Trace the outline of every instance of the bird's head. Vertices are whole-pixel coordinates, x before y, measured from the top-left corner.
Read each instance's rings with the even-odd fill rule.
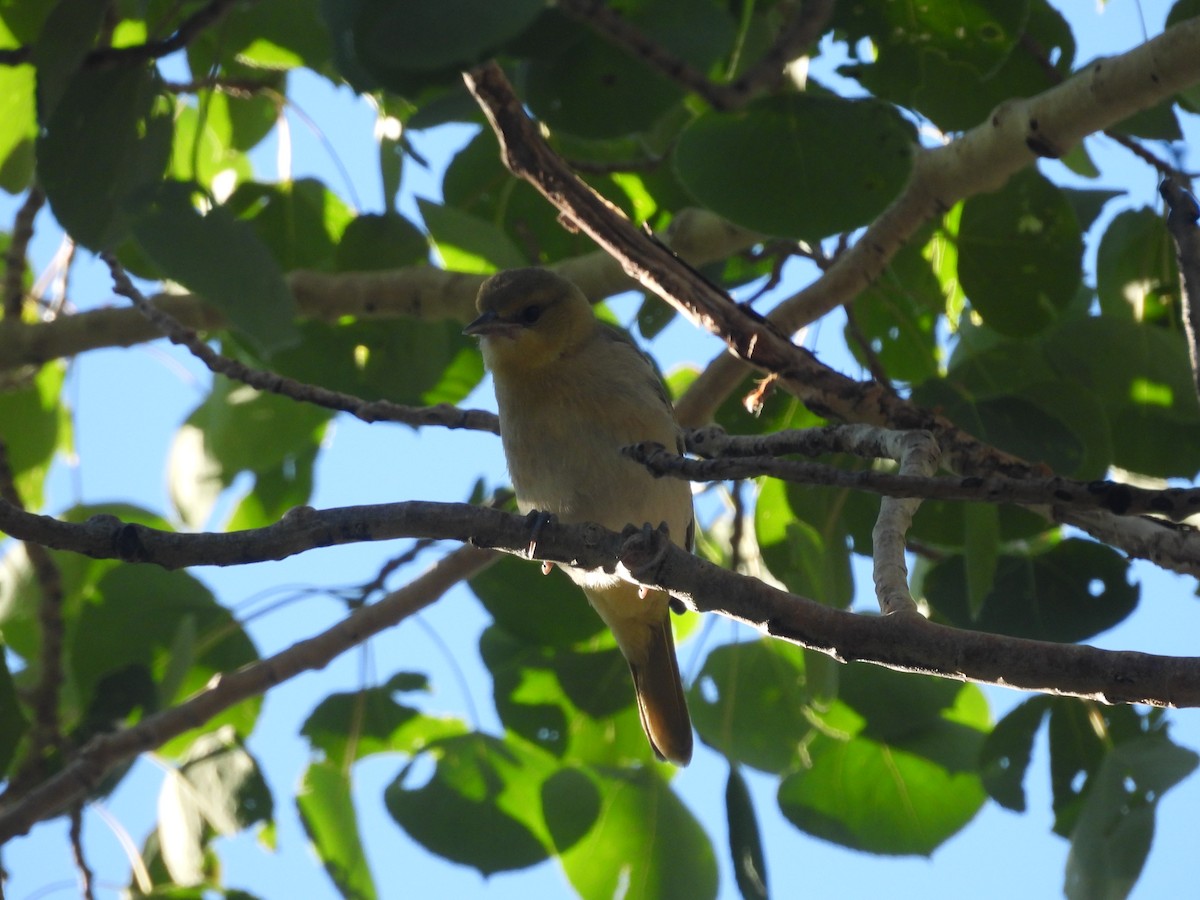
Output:
[[[464,329],[464,334],[480,337],[485,359],[492,370],[535,370],[562,357],[587,339],[595,327],[595,319],[589,301],[575,285],[555,273],[539,268],[522,268],[500,272],[482,283],[475,305],[481,314]]]

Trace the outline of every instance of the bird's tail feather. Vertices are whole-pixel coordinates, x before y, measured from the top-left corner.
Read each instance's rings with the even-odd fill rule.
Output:
[[[647,652],[640,663],[630,663],[642,726],[655,752],[661,757],[681,766],[687,765],[690,761],[693,749],[692,728],[679,672],[669,615],[663,618],[657,627],[652,628]]]

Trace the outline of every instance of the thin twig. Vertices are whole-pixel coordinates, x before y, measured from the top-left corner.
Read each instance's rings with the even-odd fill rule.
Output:
[[[697,68],[648,37],[600,0],[559,0],[558,7],[569,15],[588,24],[612,43],[622,47],[662,74],[703,98],[709,105],[719,110],[734,110],[742,107],[761,93],[774,89],[782,82],[786,65],[821,35],[833,10],[833,0],[807,0],[784,26],[773,44],[756,64],[741,76],[728,84],[716,84]]]
[[[1167,177],[1160,186],[1160,192],[1168,206],[1167,227],[1175,242],[1177,263],[1179,271],[1183,321],[1187,340],[1195,387],[1200,397],[1200,225],[1200,208],[1195,197],[1174,177]]]
[[[82,831],[83,819],[83,809],[81,803],[75,803],[72,807],[70,813],[70,827],[69,836],[74,860],[79,876],[80,892],[84,900],[94,900],[94,875],[88,863],[84,852]]]
[[[447,590],[491,562],[493,553],[466,545],[450,553],[417,579],[375,604],[361,608],[327,630],[270,657],[223,674],[183,703],[148,717],[123,731],[109,732],[93,738],[60,772],[17,799],[7,798],[0,811],[0,842],[27,832],[32,825],[79,801],[116,765],[159,746],[181,733],[201,726],[222,711],[250,697],[257,696],[303,672],[323,668],[337,656],[383,630],[392,627],[440,598]]]
[[[355,396],[295,380],[267,370],[257,369],[216,352],[193,331],[166,312],[153,304],[135,287],[124,269],[111,253],[102,253],[101,258],[108,264],[116,291],[131,300],[138,310],[171,341],[186,348],[212,371],[260,390],[285,396],[298,401],[348,413],[365,422],[391,421],[413,426],[438,425],[452,429],[479,430],[499,434],[498,420],[495,414],[482,410],[461,409],[448,404],[425,407],[411,407],[384,400],[367,401]]]
[[[33,693],[34,721],[31,736],[31,746],[19,778],[36,777],[41,771],[46,754],[60,749],[63,744],[58,713],[59,697],[63,682],[63,660],[64,626],[62,613],[63,593],[61,573],[48,549],[38,542],[26,542],[25,549],[41,594],[37,612],[40,633],[39,674]],[[16,487],[5,441],[0,437],[0,501],[24,512],[25,508]]]
[[[778,458],[793,453],[812,457],[829,453],[848,453],[867,459],[892,458],[877,441],[877,436],[896,432],[863,425],[838,425],[753,436],[727,436],[716,426],[690,432],[685,436],[686,450],[706,458],[698,460],[674,454],[651,442],[627,447],[625,453],[658,474],[705,482],[768,476],[800,484],[841,487],[867,491],[893,497],[1018,504],[1035,507],[1055,507],[1061,510],[1102,511],[1122,516],[1159,515],[1178,522],[1200,513],[1200,488],[1168,488],[1157,490],[1104,480],[1080,481],[1061,477],[955,476],[916,477],[900,473],[869,469],[850,471],[829,465]]]
[[[172,35],[164,39],[120,48],[106,47],[91,51],[85,58],[83,65],[87,68],[104,68],[122,65],[135,65],[164,57],[184,48],[204,30],[218,22],[239,0],[211,0],[211,2],[183,21]],[[32,57],[32,46],[0,49],[0,65],[21,65],[29,62]]]
[[[11,320],[21,320],[24,295],[24,279],[27,268],[26,253],[34,232],[33,225],[35,217],[45,202],[45,194],[38,184],[30,187],[25,200],[14,218],[9,245],[5,253],[5,271],[3,293],[3,318]]]

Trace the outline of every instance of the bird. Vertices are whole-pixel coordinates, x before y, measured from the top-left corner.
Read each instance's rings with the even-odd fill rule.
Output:
[[[484,361],[494,380],[503,450],[520,512],[553,517],[564,524],[593,522],[612,530],[665,523],[672,542],[692,550],[694,522],[690,485],[677,479],[659,478],[620,452],[623,446],[650,441],[682,451],[682,438],[668,394],[652,362],[623,331],[598,321],[584,293],[569,280],[549,270],[535,267],[506,270],[487,278],[476,295],[478,315],[463,332],[479,338]],[[681,766],[689,764],[693,748],[692,729],[676,655],[667,592],[645,589],[614,574],[563,566],[614,636],[631,672],[642,727],[656,756]]]

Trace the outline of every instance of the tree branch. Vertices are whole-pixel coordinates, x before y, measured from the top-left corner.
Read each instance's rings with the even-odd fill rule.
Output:
[[[18,322],[21,318],[24,295],[24,278],[27,270],[26,257],[27,248],[34,232],[33,223],[46,198],[40,187],[35,184],[29,190],[26,197],[13,222],[9,245],[5,253],[5,272],[3,284],[3,319]]]
[[[670,591],[704,612],[718,612],[843,660],[866,660],[894,668],[1116,702],[1144,702],[1156,705],[1200,706],[1200,659],[1147,656],[968,632],[929,623],[909,613],[876,618],[837,610],[727,571],[632,527],[621,535],[590,523],[567,525],[551,521],[538,530],[537,559],[611,572],[619,562],[650,586]],[[401,503],[322,510],[301,507],[269,527],[223,534],[165,532],[99,514],[82,523],[68,523],[28,513],[0,501],[0,528],[16,538],[92,556],[177,568],[189,565],[233,565],[279,559],[317,547],[406,537],[454,540],[525,556],[530,539],[526,517],[467,504],[414,501]],[[919,626],[886,624],[914,620],[926,628],[911,645],[897,641],[895,628],[908,633]],[[1060,673],[1080,660],[1087,664],[1074,673]]]
[[[179,705],[150,716],[126,730],[103,734],[92,739],[55,775],[18,798],[0,802],[0,843],[27,832],[36,822],[46,819],[84,798],[112,768],[193,728],[201,727],[215,715],[241,701],[257,695],[303,672],[322,668],[337,656],[436,601],[452,586],[472,576],[491,561],[493,553],[467,545],[452,552],[419,578],[374,604],[360,608],[329,629],[265,659],[217,676],[208,686]]]
[[[1200,206],[1193,195],[1174,177],[1168,177],[1160,184],[1160,192],[1168,206],[1167,227],[1175,242],[1177,263],[1179,269],[1183,322],[1186,333],[1195,389],[1200,396],[1200,224]]]
[[[26,542],[25,549],[41,594],[37,610],[37,623],[40,633],[37,681],[33,689],[32,701],[34,716],[30,748],[17,779],[33,778],[40,774],[47,753],[59,749],[62,744],[59,716],[59,699],[63,682],[63,648],[65,631],[62,612],[63,592],[61,572],[48,550],[38,542]],[[24,506],[15,485],[6,442],[0,437],[0,506],[8,506],[24,512]]]
[[[748,71],[728,84],[714,83],[702,72],[648,37],[600,0],[559,0],[558,7],[571,16],[588,24],[614,44],[623,48],[662,74],[703,98],[711,106],[720,110],[740,109],[762,92],[776,88],[783,79],[785,66],[821,36],[833,10],[833,0],[806,0],[780,31],[774,43]]]
[[[144,63],[166,56],[184,48],[204,30],[218,22],[238,0],[211,0],[208,4],[183,21],[172,35],[164,39],[120,48],[106,47],[93,50],[84,59],[84,67],[96,69]],[[32,57],[32,48],[28,46],[0,50],[0,65],[18,65],[30,62]]]
[[[125,270],[111,253],[102,253],[101,257],[109,267],[117,292],[131,300],[139,312],[173,343],[184,346],[211,371],[260,390],[330,409],[348,413],[365,422],[392,421],[415,427],[437,425],[452,429],[478,430],[499,434],[498,416],[485,410],[461,409],[447,403],[426,407],[408,406],[385,400],[368,401],[353,395],[298,381],[268,370],[256,369],[214,351],[193,331],[185,327],[167,312],[154,306],[133,284]]]
[[[831,486],[869,491],[891,497],[1003,503],[1035,507],[1104,511],[1123,516],[1157,514],[1179,522],[1200,512],[1200,488],[1168,488],[1157,490],[1107,480],[1079,481],[1058,476],[1043,478],[1014,478],[1003,476],[914,476],[878,470],[847,471],[832,466],[777,458],[794,454],[813,456],[831,453],[849,453],[865,459],[896,458],[877,442],[876,434],[893,435],[901,433],[864,425],[844,425],[778,432],[765,435],[730,436],[716,426],[691,431],[686,437],[686,449],[705,458],[699,461],[678,455],[657,444],[645,443],[626,448],[626,455],[647,466],[653,473],[706,482],[769,476],[800,484]],[[1200,565],[1200,546],[1198,542],[1196,562]]]
[[[935,435],[950,470],[969,475],[1001,474],[1019,478],[1038,474],[1034,466],[970,435],[943,416],[895,396],[875,382],[859,383],[820,363],[812,353],[792,343],[779,328],[773,315],[766,318],[735,302],[675,256],[664,245],[635,228],[623,214],[576,176],[549,146],[527,115],[499,66],[492,61],[464,74],[464,79],[497,134],[507,167],[527,180],[571,222],[617,259],[628,274],[680,311],[695,324],[722,338],[742,361],[777,376],[779,383],[821,416],[903,430],[928,430]],[[1180,572],[1195,572],[1194,558],[1161,559],[1159,564]],[[1133,552],[1119,540],[1120,525],[1105,522],[1105,532],[1117,547]],[[1095,514],[1076,521],[1068,511],[1062,519],[1086,529],[1097,523]],[[703,424],[680,415],[682,424]],[[848,251],[831,267],[831,271],[854,251]],[[1196,19],[1196,36],[1200,39],[1200,18]],[[1200,74],[1200,61],[1193,65]]]
[[[1042,155],[1065,153],[1086,136],[1116,124],[1133,113],[1161,102],[1200,79],[1200,16],[1172,26],[1162,34],[1120,56],[1095,60],[1065,82],[1033,97],[1006,101],[983,123],[943,146],[918,150],[907,187],[864,233],[823,275],[772,310],[768,318],[785,333],[793,333],[854,298],[882,274],[892,257],[924,224],[966,198],[1001,188],[1011,176]],[[683,420],[703,424],[746,375],[745,362],[724,354],[709,364],[676,406]]]
[[[335,323],[343,317],[372,318],[408,317],[425,320],[452,320],[465,323],[475,317],[474,300],[484,276],[446,271],[425,265],[377,272],[329,273],[297,269],[286,276],[301,318]],[[157,329],[134,309],[107,307],[34,324],[0,320],[0,373],[104,347],[128,347],[161,337]],[[679,255],[698,265],[725,258],[756,243],[762,238],[702,209],[686,209],[677,213],[665,237]],[[615,260],[599,250],[549,267],[578,285],[593,302],[628,289],[633,285]],[[197,295],[159,294],[150,300],[186,327],[203,333],[228,327],[224,317]]]

